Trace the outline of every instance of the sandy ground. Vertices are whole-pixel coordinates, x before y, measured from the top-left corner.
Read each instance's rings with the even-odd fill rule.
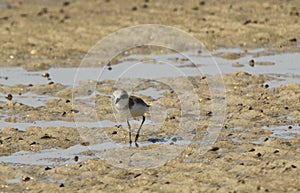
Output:
[[[299,136],[288,139],[270,137],[271,132],[262,127],[285,125],[288,131],[290,125],[299,125],[300,110],[300,84],[289,83],[276,88],[269,88],[264,83],[272,78],[265,75],[253,75],[240,72],[223,76],[226,87],[226,114],[224,124],[217,140],[206,154],[202,154],[192,145],[188,147],[172,160],[152,169],[131,170],[113,166],[102,160],[96,159],[81,161],[79,156],[79,160],[67,165],[53,167],[35,166],[21,167],[0,163],[0,192],[148,192],[299,192],[300,142]],[[14,3],[9,5],[1,3],[0,22],[1,66],[22,66],[28,70],[46,69],[57,66],[78,66],[83,56],[97,41],[115,31],[129,26],[147,23],[157,23],[173,26],[188,32],[203,42],[209,50],[225,47],[230,48],[240,47],[245,48],[270,48],[285,52],[297,49],[295,45],[300,38],[299,17],[300,1],[239,1],[147,1],[117,1],[113,0],[99,1],[26,1],[16,7]],[[41,85],[19,85],[9,86],[1,85],[0,89],[1,93],[43,93],[60,98],[47,101],[45,106],[36,108],[13,101],[0,102],[1,113],[7,115],[6,122],[63,120],[73,121],[75,115],[86,121],[93,118],[83,113],[89,109],[72,109],[72,90],[59,83]],[[55,127],[44,128],[30,127],[23,131],[12,128],[4,128],[0,130],[0,155],[4,156],[20,151],[34,151],[53,148],[67,148],[76,144],[87,145],[77,128]],[[204,118],[196,131],[200,133],[207,128],[210,117],[207,113],[207,108],[211,103],[209,91],[204,77],[190,78],[200,99],[200,115]],[[175,110],[167,116],[161,131],[150,136],[141,135],[141,141],[156,135],[167,136],[172,134],[172,128],[178,126],[179,111]],[[109,96],[95,95],[98,115],[112,121],[111,108],[102,104],[109,103]],[[127,143],[127,130],[117,127],[105,128],[105,133],[117,142]],[[167,89],[158,101],[172,109],[178,109],[178,99]],[[112,92],[113,82],[98,83],[97,90],[108,95]],[[79,93],[89,90],[87,83],[77,87]],[[20,183],[7,183],[6,179],[15,179],[20,178]],[[224,54],[224,58],[235,58],[233,54]],[[154,99],[144,96],[147,102],[152,103]],[[53,181],[44,179],[58,179]]]

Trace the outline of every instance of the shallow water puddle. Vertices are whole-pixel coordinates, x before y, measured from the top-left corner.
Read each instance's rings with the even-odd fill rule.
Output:
[[[100,121],[94,122],[77,122],[57,121],[35,121],[34,123],[20,122],[6,122],[5,120],[1,119],[0,118],[0,122],[1,128],[16,128],[19,130],[24,130],[28,127],[32,126],[36,126],[44,128],[47,127],[68,127],[72,128],[81,127],[86,127],[91,128],[96,127],[100,128],[113,127],[118,123],[107,120]]]
[[[264,127],[262,128],[268,130],[272,132],[271,137],[279,138],[290,139],[297,137],[300,137],[300,126],[298,125],[287,125],[283,126],[276,126]]]
[[[21,164],[28,165],[51,166],[55,166],[67,164],[94,158],[98,159],[99,158],[103,158],[103,153],[113,150],[119,150],[124,149],[124,151],[128,150],[129,151],[133,151],[138,149],[133,145],[133,147],[129,147],[129,144],[117,143],[112,141],[110,142],[104,142],[104,143],[87,146],[83,146],[79,144],[73,146],[66,149],[49,149],[38,151],[32,151],[28,152],[24,151],[17,152],[7,156],[0,156],[0,163]],[[152,144],[163,144],[175,146],[183,146],[192,142],[190,141],[184,140],[180,137],[171,137],[173,138],[150,139],[147,141],[139,143],[139,147],[145,147]],[[88,155],[84,153],[90,151],[94,152]],[[75,156],[78,156],[78,161],[74,160]],[[118,155],[122,157],[121,153]]]

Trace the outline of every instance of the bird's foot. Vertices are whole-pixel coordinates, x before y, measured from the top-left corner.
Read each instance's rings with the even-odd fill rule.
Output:
[[[135,141],[135,146],[138,147],[139,147],[138,143],[136,142]]]

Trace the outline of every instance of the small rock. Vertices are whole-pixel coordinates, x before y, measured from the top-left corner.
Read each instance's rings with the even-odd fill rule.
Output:
[[[31,178],[27,176],[23,178],[22,181],[26,182],[30,180]]]
[[[89,144],[89,142],[81,142],[80,144],[83,146],[88,146]]]
[[[13,97],[12,94],[8,94],[5,98],[10,101],[11,101]]]
[[[257,157],[261,157],[263,155],[261,153],[257,153],[256,155]]]
[[[112,134],[113,135],[117,134],[117,131],[113,131]]]
[[[218,151],[219,149],[219,147],[213,147],[208,151]]]
[[[63,1],[63,6],[69,6],[70,4],[70,2],[66,1],[64,3]]]
[[[79,159],[80,158],[76,155],[74,158],[74,160],[76,163]]]
[[[44,73],[43,72],[42,77],[49,78],[50,77],[49,73]]]
[[[265,142],[269,140],[269,138],[265,138],[264,141]]]
[[[50,139],[54,137],[52,137],[47,134],[46,134],[39,139]]]
[[[79,111],[80,110],[72,109],[71,108],[71,112],[74,113],[78,113]]]
[[[36,144],[36,142],[33,142],[29,144],[31,146]]]
[[[213,112],[212,114],[212,111],[209,111],[207,112],[206,113],[207,116],[212,116]]]
[[[255,63],[255,62],[252,58],[249,62],[249,66],[254,67]]]

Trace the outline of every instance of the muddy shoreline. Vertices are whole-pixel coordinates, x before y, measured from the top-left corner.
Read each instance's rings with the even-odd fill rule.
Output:
[[[167,85],[144,81],[138,84],[141,79],[131,79],[139,85],[134,89],[137,93],[151,87],[160,91],[158,97],[139,94],[156,109],[170,109],[164,116],[146,115],[149,120],[164,120],[162,125],[146,123],[140,139],[145,145],[138,148],[128,146],[127,127],[115,125],[110,102],[110,98],[115,82],[110,80],[98,81],[83,80],[75,88],[53,80],[38,72],[59,67],[77,67],[86,53],[102,38],[122,28],[140,24],[157,23],[172,26],[187,32],[204,43],[208,51],[223,48],[238,48],[242,50],[257,48],[265,48],[261,55],[268,55],[269,50],[278,53],[299,53],[299,12],[300,2],[296,0],[289,1],[269,0],[262,3],[258,1],[183,1],[157,2],[152,0],[138,1],[83,1],[75,0],[62,2],[30,0],[20,4],[10,1],[0,4],[0,42],[2,46],[0,62],[1,67],[21,67],[44,80],[42,84],[26,84],[20,83],[13,85],[0,84],[1,97],[0,104],[0,117],[5,122],[16,126],[0,128],[0,160],[15,155],[24,155],[24,162],[28,159],[41,164],[25,164],[2,161],[0,165],[0,192],[188,192],[299,192],[300,154],[299,120],[300,114],[300,84],[291,82],[274,87],[268,83],[276,78],[265,74],[253,74],[238,70],[244,67],[255,68],[262,66],[276,68],[277,63],[267,61],[243,64],[233,62],[247,53],[227,52],[221,53],[218,57],[232,61],[232,66],[237,72],[220,75],[200,75],[187,78],[200,100],[184,103],[191,109],[198,104],[200,118],[193,122],[192,113],[181,114],[181,97]],[[207,134],[207,130],[214,117],[223,116],[212,110],[210,105],[219,100],[226,102],[226,110],[220,132],[213,144],[207,145],[209,149],[204,152],[199,151],[199,144],[195,141],[183,148],[175,144],[182,142],[180,137],[174,139],[182,117],[184,118],[188,132],[200,139]],[[116,152],[104,151],[100,153],[93,149],[94,145],[109,139],[122,146]],[[225,88],[224,96],[213,98],[208,83],[213,80],[223,80]],[[128,160],[143,160],[143,152],[151,152],[147,160],[148,168],[134,167],[124,167]],[[32,106],[17,101],[18,97],[26,96],[27,94],[39,97],[42,105]],[[144,62],[148,59],[147,54],[163,54],[160,49],[131,49],[126,55],[135,54],[145,55]],[[189,88],[184,83],[185,77],[164,78],[164,82],[172,82],[176,88]],[[87,125],[99,117],[112,122],[104,123],[101,128]],[[41,127],[38,123],[56,121],[61,126],[51,126]],[[78,127],[63,125],[75,121],[87,123]],[[162,152],[178,148],[179,153],[175,156]],[[112,67],[122,59],[125,55],[112,61]],[[50,157],[38,159],[39,152]],[[31,123],[22,129],[17,124]],[[75,92],[78,99],[71,98]],[[283,133],[276,133],[278,127]],[[74,147],[83,151],[75,152]],[[183,99],[191,98],[185,94]],[[5,79],[5,75],[1,75],[0,79]],[[88,105],[94,101],[95,106]],[[56,157],[49,156],[57,153]],[[100,156],[106,156],[104,160]]]

